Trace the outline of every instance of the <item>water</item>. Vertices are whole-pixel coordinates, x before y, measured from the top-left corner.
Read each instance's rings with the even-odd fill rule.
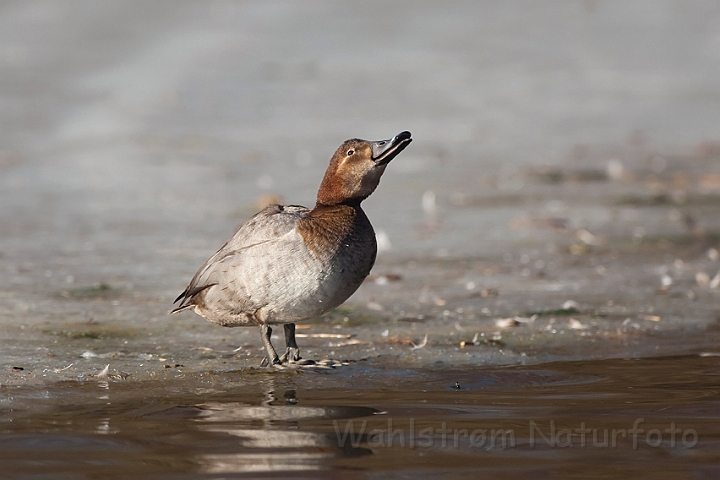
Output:
[[[715,477],[716,372],[720,278],[720,109],[719,9],[716,2],[365,2],[125,2],[5,1],[0,8],[0,339],[1,477],[26,478],[301,476],[398,476],[512,477]],[[269,200],[311,205],[331,153],[346,138],[385,139],[405,129],[413,132],[414,143],[390,164],[378,190],[364,204],[382,248],[371,276],[344,306],[298,326],[298,341],[304,358],[331,359],[335,368],[267,370],[257,367],[264,352],[256,329],[221,329],[188,312],[168,318],[172,302],[199,266],[250,216]]]
[[[44,389],[2,388],[3,421],[0,425],[0,465],[6,478],[230,478],[247,475],[302,478],[373,478],[379,475],[426,478],[447,475],[457,478],[538,476],[571,479],[586,471],[605,478],[683,476],[690,471],[705,478],[718,475],[717,448],[719,439],[720,373],[716,356],[684,356],[552,363],[530,367],[449,367],[397,370],[382,362],[359,362],[333,371],[269,372],[262,370],[202,373],[169,380],[139,382],[107,381],[61,382],[46,385]]]

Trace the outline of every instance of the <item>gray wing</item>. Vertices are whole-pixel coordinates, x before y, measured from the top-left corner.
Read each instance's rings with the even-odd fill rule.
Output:
[[[194,298],[204,290],[219,283],[222,264],[226,261],[249,249],[275,241],[292,231],[298,222],[309,210],[301,206],[294,206],[270,205],[256,214],[238,229],[231,239],[226,242],[214,255],[207,260],[194,276],[184,291],[177,297],[173,303],[180,302],[179,306],[169,313],[175,313],[194,306]]]

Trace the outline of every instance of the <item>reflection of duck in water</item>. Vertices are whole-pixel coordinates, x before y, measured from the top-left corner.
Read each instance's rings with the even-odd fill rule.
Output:
[[[299,206],[270,205],[247,221],[224,246],[202,266],[176,301],[181,303],[171,313],[191,309],[208,320],[224,327],[259,325],[269,364],[298,361],[300,357],[295,338],[295,322],[318,316],[338,306],[354,293],[369,273],[375,261],[377,247],[373,228],[361,207],[361,202],[375,190],[388,163],[412,142],[410,132],[405,131],[389,140],[371,142],[357,139],[345,141],[334,154],[319,189],[316,206],[312,210]],[[282,356],[278,356],[270,341],[272,331],[270,325],[284,324],[286,349]]]
[[[325,468],[329,459],[345,457],[353,457],[371,454],[371,450],[353,445],[349,442],[339,442],[336,433],[308,430],[307,422],[356,418],[377,414],[377,410],[367,407],[346,407],[298,406],[293,390],[285,392],[285,405],[270,405],[276,401],[271,391],[269,400],[262,405],[253,405],[238,403],[209,403],[198,405],[201,410],[200,416],[196,419],[202,431],[227,434],[238,438],[237,442],[224,442],[229,446],[238,447],[226,453],[201,455],[200,460],[205,466],[204,470],[209,473],[250,472],[288,470],[314,470]],[[301,431],[298,427],[300,421],[305,422]]]

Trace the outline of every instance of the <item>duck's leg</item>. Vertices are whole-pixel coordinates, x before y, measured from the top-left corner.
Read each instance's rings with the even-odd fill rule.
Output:
[[[265,324],[260,325],[261,337],[267,353],[265,360],[260,364],[264,366],[266,362],[272,365],[280,364],[280,361],[276,352],[274,348],[271,343],[271,338],[272,330],[269,325]]]
[[[292,363],[299,361],[301,359],[295,337],[295,323],[290,323],[288,324],[284,324],[284,331],[286,343],[286,351],[279,359],[280,362],[283,363],[287,362]]]

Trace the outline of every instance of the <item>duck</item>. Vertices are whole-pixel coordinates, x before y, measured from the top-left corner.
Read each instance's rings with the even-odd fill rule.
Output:
[[[358,289],[370,272],[376,260],[377,248],[375,232],[360,204],[375,191],[388,164],[412,142],[411,132],[404,131],[387,140],[371,141],[354,138],[342,143],[332,157],[319,188],[315,206],[311,209],[297,205],[269,205],[240,226],[232,237],[200,267],[183,292],[175,300],[171,315],[190,309],[210,322],[226,327],[254,326],[259,328],[266,355],[261,364],[274,366],[299,362],[302,358],[295,337],[296,323],[323,315],[343,303]],[[271,342],[272,326],[283,325],[286,348],[280,357]]]

